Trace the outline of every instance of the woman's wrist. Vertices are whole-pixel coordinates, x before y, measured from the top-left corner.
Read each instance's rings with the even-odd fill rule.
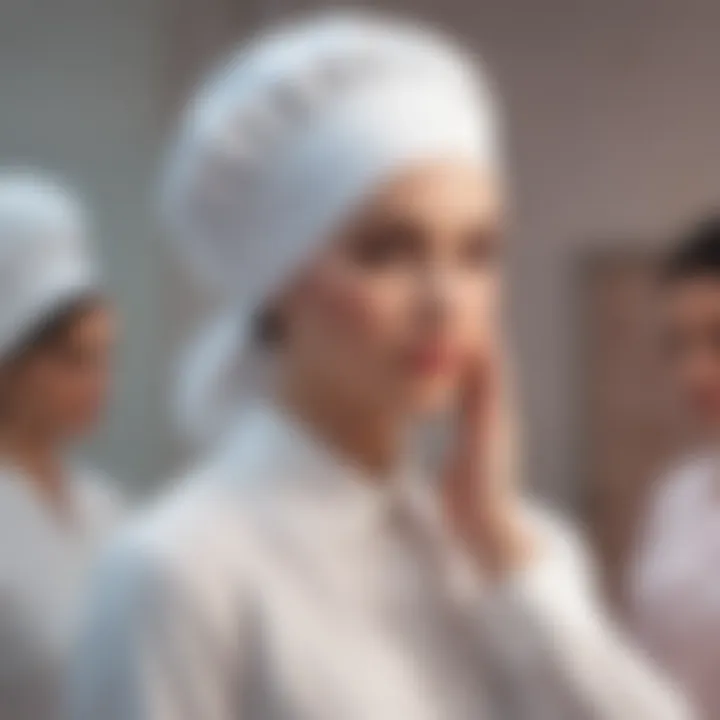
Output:
[[[476,519],[462,534],[467,549],[478,562],[485,573],[492,578],[500,580],[521,571],[535,563],[541,554],[540,541],[521,511],[508,509],[504,511],[494,510],[481,512]]]

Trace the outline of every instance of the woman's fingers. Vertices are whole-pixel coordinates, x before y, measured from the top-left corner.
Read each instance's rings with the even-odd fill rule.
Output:
[[[463,454],[477,454],[480,444],[484,442],[489,418],[490,395],[494,392],[494,379],[495,371],[489,359],[474,356],[467,359],[461,383],[457,423],[457,451]]]
[[[487,462],[489,450],[488,442],[491,420],[489,416],[490,395],[494,383],[489,362],[481,357],[468,358],[464,372],[458,405],[455,430],[452,443],[449,449],[443,479],[443,500],[451,523],[459,534],[466,537],[473,534],[479,515],[480,506],[486,502],[483,496],[488,474]]]
[[[450,522],[457,533],[482,560],[486,567],[493,572],[500,572],[510,566],[515,566],[528,557],[531,543],[523,524],[517,481],[519,459],[516,427],[508,369],[500,357],[478,357],[468,364],[459,405],[458,424],[454,443],[449,455],[444,478],[444,502]]]
[[[467,498],[478,495],[491,485],[501,480],[498,476],[498,457],[507,441],[505,425],[507,421],[505,416],[500,359],[485,355],[469,358],[466,366],[460,395],[454,440],[448,457],[447,480],[454,491],[463,493]]]

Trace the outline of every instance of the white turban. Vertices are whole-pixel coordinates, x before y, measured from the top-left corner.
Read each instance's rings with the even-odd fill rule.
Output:
[[[335,12],[275,30],[239,51],[201,91],[187,112],[171,157],[165,185],[165,207],[173,232],[192,268],[207,280],[227,304],[227,318],[214,324],[184,367],[179,410],[187,430],[218,433],[237,399],[257,391],[262,380],[256,367],[262,362],[249,334],[255,314],[322,245],[345,216],[382,181],[404,167],[424,161],[458,159],[476,163],[492,173],[501,169],[496,111],[491,91],[477,64],[450,42],[418,26],[362,13]]]
[[[33,173],[21,171],[0,171],[0,358],[8,354],[45,319],[68,303],[98,288],[98,273],[94,258],[86,246],[86,220],[83,209],[75,198],[57,183]]]

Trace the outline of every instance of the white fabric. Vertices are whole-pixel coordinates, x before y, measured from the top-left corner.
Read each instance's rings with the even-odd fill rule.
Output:
[[[631,577],[633,616],[638,633],[652,655],[667,668],[697,704],[702,718],[720,718],[720,579],[718,573],[720,565],[720,461],[715,457],[707,456],[684,463],[665,477],[646,517],[642,540]]]
[[[98,273],[95,260],[86,244],[87,221],[77,200],[65,190],[49,180],[28,172],[0,171],[0,357],[9,351],[45,317],[63,304],[98,288]]]
[[[456,159],[474,164],[499,177],[501,164],[496,112],[489,84],[479,68],[451,44],[416,26],[360,13],[334,12],[265,35],[236,54],[191,104],[172,152],[165,189],[166,211],[177,242],[187,252],[193,272],[204,276],[231,310],[235,331],[213,327],[186,365],[180,399],[180,414],[190,432],[199,428],[212,435],[225,425],[228,413],[212,404],[234,393],[212,387],[216,374],[231,370],[231,381],[239,394],[254,394],[260,381],[248,334],[255,313],[315,254],[339,223],[376,187],[400,169],[422,162]],[[223,347],[231,335],[237,347],[220,355],[216,343]]]
[[[70,498],[71,522],[63,523],[41,502],[30,483],[21,472],[4,465],[0,470],[0,716],[5,720],[55,720],[62,717],[60,697],[66,680],[65,674],[91,562],[104,539],[117,520],[119,507],[116,497],[105,483],[86,471],[76,469],[71,476]]]
[[[529,511],[543,534],[545,552],[535,565],[498,587],[487,582],[447,535],[431,488],[410,470],[386,482],[364,476],[327,449],[295,421],[270,407],[247,414],[230,448],[184,481],[174,498],[139,521],[111,551],[100,574],[76,672],[73,720],[466,720],[672,720],[689,717],[674,694],[624,644],[596,607],[585,563],[574,539],[545,513]]]

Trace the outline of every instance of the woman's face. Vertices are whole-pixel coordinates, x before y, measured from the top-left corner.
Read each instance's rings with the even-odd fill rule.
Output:
[[[109,308],[99,302],[75,312],[62,327],[23,352],[3,373],[5,411],[10,417],[51,436],[60,439],[72,439],[80,437],[92,429],[104,407],[110,383],[110,364],[115,335],[114,318]]]
[[[490,350],[497,340],[497,321],[501,271],[501,209],[498,184],[473,167],[458,163],[420,167],[392,179],[355,215],[286,294],[279,307],[285,333],[282,343],[284,367],[297,382],[351,402],[402,413],[428,413],[443,409],[453,397],[467,355]]]
[[[695,418],[707,430],[720,431],[720,278],[707,276],[677,280],[668,288],[663,309],[663,334],[665,351],[669,367],[678,390]]]

